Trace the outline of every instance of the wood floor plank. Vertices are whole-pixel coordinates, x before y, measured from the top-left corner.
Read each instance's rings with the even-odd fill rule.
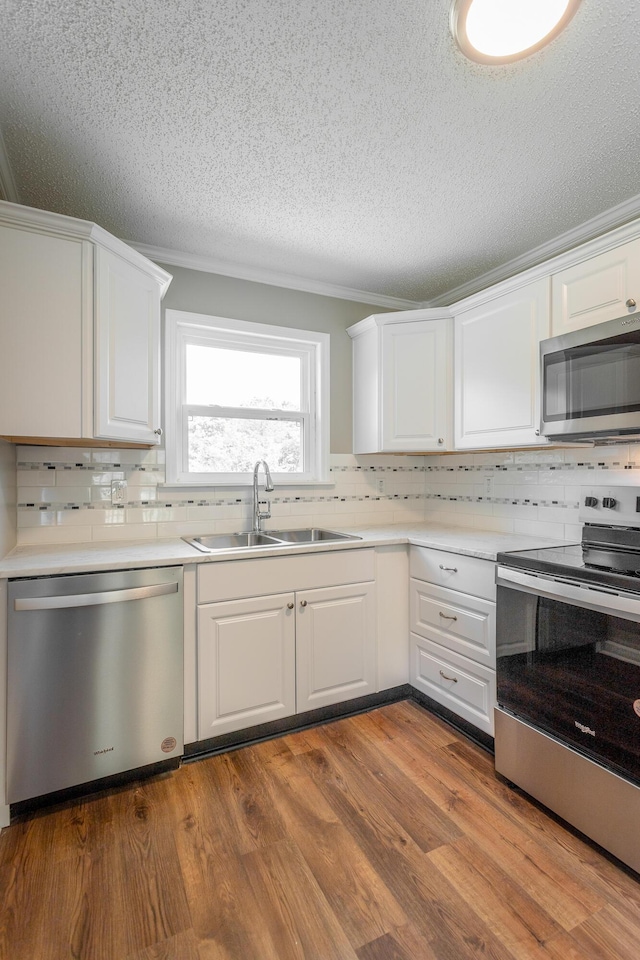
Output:
[[[330,906],[312,872],[295,844],[281,842],[246,855],[244,859],[254,896],[262,905],[265,924],[279,960],[356,960],[356,955],[343,928]]]
[[[382,809],[378,816],[371,817],[371,808],[363,809],[359,795],[352,794],[350,785],[326,756],[322,765],[315,756],[310,759],[316,769],[323,769],[322,778],[318,782],[323,794],[351,833],[384,883],[402,905],[408,917],[420,934],[426,938],[439,960],[461,960],[465,958],[478,957],[512,960],[512,955],[498,942],[485,925],[469,908],[444,877],[397,824],[395,829]],[[309,762],[310,754],[300,756],[301,762]]]
[[[339,820],[311,777],[306,776],[299,767],[285,779],[271,771],[268,764],[261,764],[260,751],[256,751],[254,761],[269,779],[272,801],[280,810],[287,824],[289,835],[303,855],[332,909],[342,925],[351,944],[356,947],[406,921],[406,915],[397,900],[386,887],[348,830]]]
[[[357,952],[359,960],[439,960],[426,939],[420,935],[410,923],[405,925],[361,947]]]
[[[187,930],[159,943],[137,952],[128,956],[125,960],[202,960],[198,941],[193,930]]]
[[[455,843],[434,850],[428,856],[473,910],[519,960],[543,960],[547,955],[543,945],[550,939],[562,932],[562,928],[519,886],[517,877],[508,875],[499,869],[473,841],[466,837]]]
[[[640,881],[545,812],[543,808],[495,776],[491,757],[418,705],[405,702],[180,767],[175,773],[25,816],[0,833],[0,960],[357,960],[635,960],[640,953]]]
[[[324,731],[324,752],[328,751],[334,763],[348,780],[354,792],[357,785],[360,802],[366,805],[370,797],[375,797],[377,812],[382,811],[400,826],[424,852],[434,849],[444,843],[448,843],[462,836],[460,830],[440,808],[427,800],[413,781],[398,773],[398,769],[380,752],[367,745],[366,726],[361,733],[350,724],[344,721],[326,727]],[[315,757],[317,761],[324,754],[320,751]]]

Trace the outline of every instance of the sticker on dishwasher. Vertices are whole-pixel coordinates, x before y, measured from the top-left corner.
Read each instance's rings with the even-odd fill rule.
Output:
[[[633,704],[633,708],[636,715],[640,716],[640,699],[636,699]]]
[[[170,753],[176,748],[177,742],[174,737],[167,737],[162,741],[161,746],[161,750],[166,753]]]

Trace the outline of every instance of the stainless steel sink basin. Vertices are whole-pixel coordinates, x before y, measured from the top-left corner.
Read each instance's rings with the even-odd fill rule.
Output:
[[[283,546],[289,544],[296,544],[360,540],[362,537],[316,528],[272,531],[265,533],[244,532],[232,534],[210,535],[194,537],[182,537],[184,541],[205,553],[210,553],[221,550],[264,547]]]
[[[308,528],[304,529],[269,531],[269,536],[287,543],[308,543],[334,541],[359,540],[361,537],[336,532],[318,528]]]
[[[224,535],[212,535],[196,537],[184,537],[183,540],[200,550],[207,553],[215,551],[250,547],[273,546],[279,544],[281,541],[261,533],[246,532]]]

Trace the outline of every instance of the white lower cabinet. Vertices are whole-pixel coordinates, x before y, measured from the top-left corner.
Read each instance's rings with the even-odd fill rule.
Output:
[[[296,614],[297,646],[297,707],[299,712],[355,698],[375,691],[376,658],[374,582],[309,591],[298,595]]]
[[[197,642],[197,740],[203,740],[375,692],[377,685],[376,604],[374,550],[366,549],[321,554],[202,564],[198,571]],[[264,596],[255,596],[261,588],[273,591]],[[221,599],[222,593],[233,599]]]
[[[295,673],[295,616],[294,593],[202,605],[198,611],[198,676],[199,738],[203,739],[292,715],[296,710]]]
[[[465,557],[420,547],[410,547],[410,603],[411,685],[487,734],[494,735],[493,712],[496,700],[495,659],[495,604],[494,565],[491,561]],[[445,572],[454,579],[448,581],[456,590],[440,585]],[[430,572],[437,583],[421,579]]]

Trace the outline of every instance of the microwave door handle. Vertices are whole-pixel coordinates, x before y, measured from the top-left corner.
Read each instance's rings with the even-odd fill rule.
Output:
[[[177,582],[173,581],[167,583],[95,593],[72,595],[25,598],[15,599],[14,604],[16,611],[27,611],[72,608],[144,599],[178,592],[179,586]]]
[[[498,567],[496,582],[500,585],[514,589],[520,589],[524,592],[576,606],[589,609],[640,623],[640,597],[612,594],[562,581],[539,576],[526,574],[502,567]]]

